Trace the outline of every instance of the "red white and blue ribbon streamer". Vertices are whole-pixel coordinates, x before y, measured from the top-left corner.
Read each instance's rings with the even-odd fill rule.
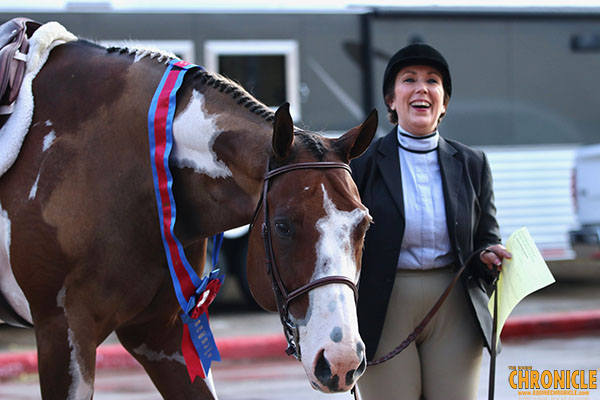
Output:
[[[208,323],[208,307],[222,284],[224,276],[219,276],[219,270],[214,270],[207,276],[201,279],[196,273],[186,258],[182,245],[175,236],[176,206],[172,191],[173,180],[169,167],[169,158],[173,145],[173,122],[176,105],[176,94],[182,83],[186,72],[199,66],[175,59],[169,63],[153,97],[148,115],[149,138],[151,162],[162,238],[167,260],[177,299],[183,311],[182,318],[184,325],[182,344],[182,351],[192,383],[196,376],[206,378],[212,361],[220,361],[220,356]],[[216,257],[212,260],[216,265]],[[218,248],[212,252],[218,252]]]

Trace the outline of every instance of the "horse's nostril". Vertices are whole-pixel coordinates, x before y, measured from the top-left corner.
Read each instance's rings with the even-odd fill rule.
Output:
[[[329,361],[325,358],[324,350],[320,351],[314,370],[315,376],[321,384],[329,389],[329,391],[334,392],[340,391],[339,386],[339,375],[332,375],[332,373]]]
[[[317,362],[315,366],[315,375],[320,382],[324,384],[330,379],[331,375],[331,370],[330,365],[326,358],[325,359],[324,350],[322,350],[319,355]]]
[[[351,386],[354,381],[355,377],[355,374],[357,370],[351,369],[353,370],[349,370],[346,374],[346,386]]]

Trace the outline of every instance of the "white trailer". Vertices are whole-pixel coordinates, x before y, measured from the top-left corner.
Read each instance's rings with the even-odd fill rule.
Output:
[[[577,229],[570,232],[570,240],[578,259],[596,261],[600,264],[600,143],[596,145],[584,146],[577,150],[575,158],[574,181],[574,195],[576,206]]]

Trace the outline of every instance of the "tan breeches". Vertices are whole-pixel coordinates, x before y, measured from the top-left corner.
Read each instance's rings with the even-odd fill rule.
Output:
[[[365,373],[358,383],[361,400],[419,400],[423,394],[425,400],[475,400],[482,357],[483,339],[460,280],[438,312],[412,344],[394,358],[382,364],[368,367]],[[399,271],[396,275],[395,283],[387,312],[382,335],[375,358],[383,356],[400,344],[421,321],[452,279],[455,273],[448,268],[443,269],[420,271]]]

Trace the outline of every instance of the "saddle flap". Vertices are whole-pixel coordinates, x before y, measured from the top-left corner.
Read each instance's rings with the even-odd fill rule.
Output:
[[[17,98],[26,68],[26,55],[29,48],[28,39],[42,24],[26,18],[14,18],[0,26],[0,105],[10,105]]]

